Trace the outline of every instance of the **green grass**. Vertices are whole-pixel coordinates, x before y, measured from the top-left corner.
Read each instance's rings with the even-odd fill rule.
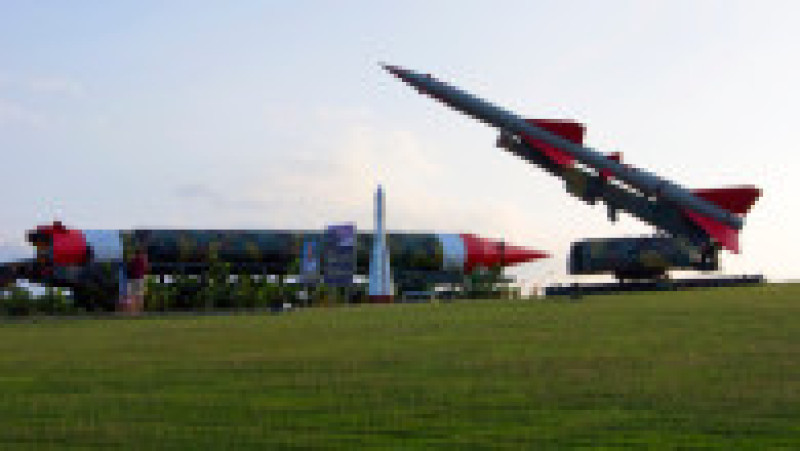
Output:
[[[580,301],[478,301],[449,304],[384,305],[305,310],[282,315],[79,320],[52,320],[0,324],[0,448],[85,447],[184,448],[310,447],[319,448],[552,448],[590,446],[707,447],[729,448],[800,447],[800,286],[767,286],[672,293],[587,297]]]

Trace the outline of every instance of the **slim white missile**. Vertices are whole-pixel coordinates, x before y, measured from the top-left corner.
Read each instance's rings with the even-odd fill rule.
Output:
[[[379,184],[375,197],[375,227],[373,243],[373,247],[370,260],[369,277],[369,297],[372,302],[391,302],[394,294],[391,278],[390,263],[386,235],[384,218],[384,199],[382,187]]]

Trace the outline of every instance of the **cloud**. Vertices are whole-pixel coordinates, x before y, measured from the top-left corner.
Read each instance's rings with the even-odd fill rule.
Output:
[[[66,77],[58,76],[27,76],[29,77],[16,76],[6,73],[0,73],[0,87],[3,91],[10,92],[42,95],[72,97],[77,98],[86,96],[86,90],[83,84],[75,80]]]
[[[177,186],[173,194],[203,210],[186,216],[200,218],[207,223],[212,211],[225,211],[220,223],[228,227],[232,221],[256,227],[299,228],[320,228],[332,222],[355,221],[360,228],[372,229],[374,191],[380,182],[385,187],[387,203],[387,222],[391,229],[468,232],[512,240],[524,246],[533,236],[545,237],[542,226],[537,223],[536,211],[518,203],[515,197],[496,198],[491,190],[463,192],[471,183],[457,165],[447,159],[453,155],[434,148],[437,141],[385,121],[363,109],[342,110],[320,109],[303,115],[303,130],[315,130],[292,137],[296,143],[291,151],[272,157],[256,179],[241,180],[224,186],[206,181],[197,181]],[[281,123],[294,123],[293,114],[287,112]]]
[[[49,99],[58,98],[84,98],[86,91],[81,83],[67,78],[51,76],[43,77],[30,77],[26,78],[16,77],[6,74],[0,74],[0,92],[6,99],[0,98],[0,126],[22,126],[36,128],[41,128],[49,124],[52,118],[45,114],[41,108],[31,108],[28,104],[36,101],[35,96],[42,96]],[[8,100],[10,97],[18,100]]]
[[[47,124],[47,120],[45,116],[37,111],[30,109],[26,107],[10,101],[0,99],[0,126],[10,125],[13,126],[18,126],[18,125],[35,128],[42,128]]]
[[[84,97],[86,93],[84,86],[78,82],[67,78],[50,76],[52,77],[43,77],[31,78],[21,82],[30,92],[47,95],[56,95],[77,98]]]
[[[201,183],[188,183],[180,185],[175,188],[175,194],[180,197],[191,199],[205,199],[216,198],[217,194],[213,192],[208,185]]]
[[[213,188],[207,183],[193,182],[195,183],[187,183],[176,186],[173,193],[178,197],[188,200],[192,200],[204,203],[215,208],[233,209],[242,208],[248,209],[261,207],[258,201],[229,196],[224,193]]]
[[[326,130],[317,134],[325,139],[313,139],[304,146],[305,152],[295,154],[286,161],[270,166],[262,180],[253,183],[247,191],[248,197],[270,207],[278,218],[301,218],[316,225],[335,218],[358,221],[362,227],[371,225],[373,194],[378,183],[382,183],[387,191],[387,208],[390,222],[421,223],[420,217],[427,217],[442,205],[431,201],[431,182],[442,178],[442,169],[425,156],[426,149],[419,137],[405,130],[384,126],[368,118],[350,116],[346,120],[339,119],[336,126],[322,125]],[[321,115],[320,120],[332,119]]]

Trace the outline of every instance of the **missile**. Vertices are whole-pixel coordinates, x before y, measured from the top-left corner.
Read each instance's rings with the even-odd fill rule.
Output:
[[[393,286],[391,278],[391,270],[389,254],[387,247],[387,240],[385,230],[385,220],[384,199],[382,186],[378,185],[375,200],[375,228],[371,258],[369,264],[369,296],[372,301],[383,302],[391,302],[393,299]]]
[[[679,207],[688,218],[706,230],[717,230],[717,234],[734,234],[744,226],[742,218],[694,193],[690,190],[643,170],[627,166],[593,149],[582,146],[532,123],[511,112],[446,83],[440,81],[429,75],[415,72],[397,66],[382,64],[383,68],[401,80],[427,95],[466,115],[473,117],[499,129],[519,136],[539,140],[569,154],[572,158],[602,174],[609,174],[645,195],[654,197]]]
[[[37,248],[37,261],[44,267],[74,267],[100,262],[118,262],[130,254],[132,246],[140,246],[146,251],[152,274],[171,274],[177,265],[202,267],[214,257],[244,271],[263,272],[265,268],[275,274],[283,274],[300,256],[304,242],[311,240],[323,243],[323,231],[283,230],[180,230],[158,229],[106,230],[81,230],[67,228],[58,221],[51,225],[40,226],[28,232],[27,240]],[[398,270],[469,272],[478,267],[509,266],[549,257],[545,252],[511,245],[501,241],[482,238],[469,233],[386,233],[392,266]],[[357,233],[357,271],[366,275],[374,238],[374,233]]]
[[[127,263],[134,251],[145,250],[151,275],[207,274],[214,262],[225,263],[231,275],[295,275],[304,249],[312,242],[322,249],[321,260],[325,260],[326,232],[317,230],[172,230],[166,229],[88,230],[70,229],[57,221],[51,225],[42,225],[28,232],[27,240],[36,247],[36,259],[0,264],[0,284],[4,286],[23,278],[38,283],[71,288],[79,299],[87,293],[106,292],[104,305],[85,304],[85,308],[114,310],[118,280],[116,264]],[[398,289],[402,290],[422,281],[426,283],[456,283],[466,274],[477,268],[504,267],[549,257],[545,252],[509,245],[502,241],[487,239],[464,233],[387,232],[382,245],[387,265],[390,259]],[[376,233],[356,233],[356,274],[367,275],[370,262],[370,252],[376,239]]]

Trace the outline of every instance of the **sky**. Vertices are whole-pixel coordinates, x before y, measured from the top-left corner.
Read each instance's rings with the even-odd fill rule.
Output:
[[[752,184],[764,189],[741,234],[742,254],[722,256],[723,271],[730,274],[762,273],[773,279],[799,278],[795,262],[800,250],[794,235],[800,230],[798,152],[794,147],[800,103],[800,3],[793,1],[414,1],[214,1],[0,1],[0,138],[2,207],[0,211],[0,261],[33,253],[23,240],[26,229],[58,219],[75,228],[179,227],[184,228],[321,228],[332,223],[353,221],[362,229],[372,229],[372,200],[377,183],[385,185],[389,229],[468,232],[550,252],[555,257],[515,269],[522,285],[579,280],[566,275],[566,252],[576,239],[653,233],[651,227],[624,216],[615,224],[609,223],[601,206],[588,206],[564,193],[562,182],[494,147],[497,131],[421,96],[378,68],[382,61],[426,72],[528,117],[574,119],[587,124],[587,145],[605,152],[621,151],[625,161],[694,189]]]

